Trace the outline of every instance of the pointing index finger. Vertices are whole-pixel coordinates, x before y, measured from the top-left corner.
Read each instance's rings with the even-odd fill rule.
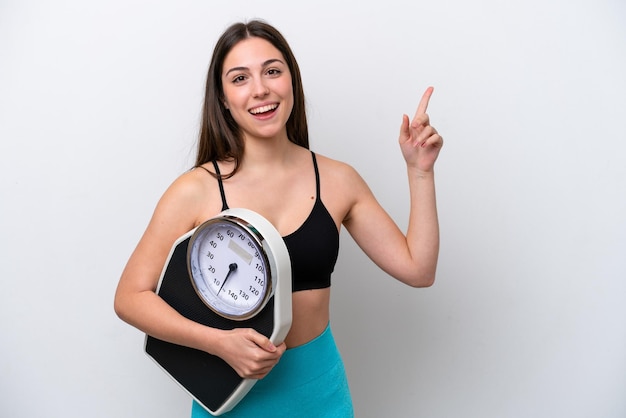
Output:
[[[425,114],[428,107],[429,102],[430,98],[431,97],[434,90],[434,86],[433,88],[432,86],[427,88],[422,97],[419,104],[416,112],[416,116],[418,115]]]

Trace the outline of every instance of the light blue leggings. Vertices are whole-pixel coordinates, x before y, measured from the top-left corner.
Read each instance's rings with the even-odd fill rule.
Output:
[[[353,407],[343,363],[331,332],[329,325],[322,334],[306,344],[287,350],[272,371],[264,378],[258,381],[246,396],[230,411],[220,416],[226,418],[300,417],[307,418],[350,418],[354,416]],[[213,416],[194,400],[192,407],[191,418],[208,418]]]

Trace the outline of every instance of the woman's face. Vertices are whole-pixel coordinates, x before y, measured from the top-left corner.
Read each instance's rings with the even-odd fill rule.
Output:
[[[254,139],[287,137],[286,124],[291,114],[294,104],[291,74],[284,58],[280,51],[269,42],[261,38],[254,37],[243,40],[234,46],[226,56],[222,70],[222,82],[225,105],[240,128],[246,140]]]

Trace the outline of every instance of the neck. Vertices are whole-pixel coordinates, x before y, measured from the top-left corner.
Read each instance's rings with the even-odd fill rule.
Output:
[[[292,152],[297,145],[288,140],[286,134],[273,138],[246,138],[245,143],[245,149],[241,164],[242,168],[261,169],[268,166],[275,167],[278,165],[286,165],[291,159]]]

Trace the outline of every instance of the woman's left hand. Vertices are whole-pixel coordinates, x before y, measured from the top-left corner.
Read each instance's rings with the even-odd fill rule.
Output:
[[[430,120],[428,114],[426,113],[429,101],[434,89],[430,86],[425,92],[421,99],[413,119],[410,123],[407,114],[403,115],[399,138],[399,142],[404,159],[409,167],[413,167],[422,172],[432,172],[434,167],[435,162],[443,145],[443,139],[434,127],[430,125]]]

